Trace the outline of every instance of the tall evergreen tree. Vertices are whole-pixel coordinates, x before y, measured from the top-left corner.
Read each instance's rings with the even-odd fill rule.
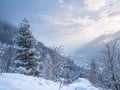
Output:
[[[27,20],[25,18],[20,25],[18,31],[18,36],[16,42],[18,50],[17,51],[17,55],[15,61],[15,72],[21,73],[29,75],[33,75],[35,74],[35,70],[37,66],[36,52],[35,48],[36,44],[36,41],[34,37],[33,37],[31,32],[30,31],[30,26]]]
[[[98,84],[98,74],[99,70],[98,65],[94,59],[93,58],[90,64],[90,70],[91,78],[90,76],[91,81],[95,84]]]

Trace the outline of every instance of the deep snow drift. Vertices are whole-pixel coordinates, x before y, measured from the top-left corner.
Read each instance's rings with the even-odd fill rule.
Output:
[[[0,74],[0,90],[59,90],[60,85],[60,83],[56,83],[51,81],[40,78],[29,76],[27,76],[19,74],[3,73],[4,74]],[[62,86],[62,88],[60,90],[100,90],[96,88],[91,85],[90,82],[85,79],[81,78],[77,80],[74,83],[67,85]]]

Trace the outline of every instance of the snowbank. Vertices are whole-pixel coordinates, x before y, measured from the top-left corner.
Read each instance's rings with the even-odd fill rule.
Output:
[[[0,75],[0,90],[59,90],[60,85],[61,84],[57,83],[47,80],[40,78],[29,76],[27,76],[19,74],[4,73]],[[98,90],[98,89],[92,86],[90,82],[85,79],[81,78],[77,80],[73,83],[69,85],[66,85],[62,86],[62,88],[60,90],[94,90]]]

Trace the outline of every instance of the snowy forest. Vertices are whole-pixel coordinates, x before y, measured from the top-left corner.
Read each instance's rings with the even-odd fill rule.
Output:
[[[105,44],[103,49],[102,49],[100,54],[101,58],[100,58],[99,62],[93,58],[89,64],[89,67],[79,66],[74,63],[74,60],[70,59],[70,56],[65,56],[63,53],[63,47],[61,46],[59,47],[49,48],[45,46],[40,42],[35,39],[30,30],[30,25],[26,18],[20,24],[17,29],[15,27],[5,23],[1,22],[1,33],[0,31],[1,37],[1,41],[0,62],[0,72],[3,73],[17,73],[31,76],[40,77],[41,77],[47,80],[51,80],[55,82],[61,82],[61,84],[69,84],[73,82],[79,78],[85,78],[89,80],[94,86],[99,87],[105,89],[120,90],[120,62],[119,43],[119,39],[114,40],[112,43]],[[12,35],[13,30],[17,34]],[[6,36],[10,36],[9,38]]]
[[[5,1],[0,1],[3,4],[0,4],[0,12],[5,12],[0,15],[0,90],[120,90],[120,24],[119,26],[120,20],[120,13],[116,13],[120,11],[119,0],[108,1],[104,2],[104,0],[98,5],[99,0],[92,0],[92,2],[87,0],[82,0],[74,1],[70,0],[68,3],[66,0],[57,0],[54,2],[53,1],[46,3],[44,1],[40,0],[38,4],[30,0],[31,4],[26,7],[27,2],[20,1],[20,5],[24,5],[19,8],[18,7],[15,0],[12,4],[9,4],[7,0],[7,5]],[[41,10],[41,15],[37,14],[36,17],[32,16],[34,13],[38,13],[39,9]],[[8,12],[9,16],[13,15],[13,17],[6,17]],[[47,4],[50,3],[53,2],[53,6]],[[37,9],[30,5],[33,5],[37,7]],[[17,16],[17,11],[21,13]],[[60,3],[60,9],[57,9]],[[13,11],[16,15],[11,14]],[[25,10],[21,9],[27,7]],[[11,10],[9,6],[13,9],[9,12]],[[25,11],[28,10],[28,13]],[[79,11],[77,10],[82,9]]]

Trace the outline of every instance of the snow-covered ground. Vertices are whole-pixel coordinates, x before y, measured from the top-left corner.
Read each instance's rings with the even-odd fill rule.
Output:
[[[19,74],[3,73],[4,74],[0,74],[0,90],[98,90],[100,90],[92,86],[90,82],[83,78],[81,78],[75,81],[74,83],[67,85],[62,86],[62,87],[63,88],[59,89],[60,83],[56,83],[51,81],[40,78],[29,76],[27,76]]]

